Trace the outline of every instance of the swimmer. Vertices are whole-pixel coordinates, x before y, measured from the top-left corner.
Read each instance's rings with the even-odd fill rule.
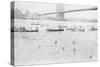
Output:
[[[73,45],[75,45],[75,41],[73,41]]]
[[[74,48],[74,55],[76,55],[76,48]]]
[[[64,52],[64,47],[62,49]]]
[[[56,39],[55,44],[57,44],[57,40]]]
[[[38,47],[39,48],[41,48],[40,44]]]

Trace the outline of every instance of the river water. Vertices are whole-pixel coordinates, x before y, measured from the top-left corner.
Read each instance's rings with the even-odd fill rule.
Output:
[[[40,31],[38,32],[14,32],[14,36],[15,38],[14,42],[15,48],[15,61],[16,65],[22,65],[39,64],[52,63],[56,63],[73,62],[89,61],[93,61],[97,60],[97,31],[89,31],[81,32],[77,31],[77,32],[68,31],[65,29],[64,31],[60,32],[48,32],[44,29],[49,28],[45,26],[46,27],[41,27],[39,26]],[[61,24],[64,25],[75,25],[75,24],[84,26],[91,25],[89,26],[94,25],[95,27],[96,23],[84,22],[73,22],[69,21],[69,23],[67,20],[68,23],[65,23],[66,21],[62,22],[63,21],[59,22],[61,21],[57,22],[56,20],[54,24],[53,22],[55,21],[47,21],[47,20],[45,21],[43,20],[39,23],[44,24],[42,23],[47,24],[49,24],[50,27]],[[26,26],[27,29],[30,29],[30,25],[32,22],[36,22],[39,20],[31,21],[33,20],[28,20],[27,22],[24,20],[15,20],[16,22],[15,21],[15,26]]]

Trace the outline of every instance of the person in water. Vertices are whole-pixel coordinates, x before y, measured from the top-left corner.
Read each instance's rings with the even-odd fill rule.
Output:
[[[58,40],[54,41],[54,45],[56,48],[57,41]]]
[[[75,45],[75,41],[73,41],[73,45]]]
[[[55,44],[57,44],[57,40],[56,39]]]
[[[76,55],[76,48],[74,48],[73,51],[74,51],[74,55]]]
[[[64,52],[64,47],[62,49]]]
[[[38,48],[40,49],[41,47],[39,44]]]

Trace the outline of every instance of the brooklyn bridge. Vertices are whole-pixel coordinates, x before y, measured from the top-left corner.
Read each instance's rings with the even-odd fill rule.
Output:
[[[65,13],[75,12],[84,11],[89,11],[98,10],[97,7],[90,7],[78,9],[74,9],[65,11],[64,9],[64,5],[62,4],[57,4],[56,8],[56,12],[52,12],[48,13],[39,14],[39,16],[43,16],[48,15],[56,14],[56,18],[60,20],[63,20],[64,18]]]

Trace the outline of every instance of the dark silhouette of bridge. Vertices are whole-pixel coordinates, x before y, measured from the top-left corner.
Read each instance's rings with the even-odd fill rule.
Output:
[[[47,15],[56,14],[56,18],[59,19],[64,19],[64,14],[67,13],[73,12],[84,11],[97,10],[97,7],[91,7],[78,9],[75,9],[64,11],[64,5],[62,4],[58,4],[57,3],[56,12],[52,12],[48,13],[39,14],[39,16],[43,16]]]

